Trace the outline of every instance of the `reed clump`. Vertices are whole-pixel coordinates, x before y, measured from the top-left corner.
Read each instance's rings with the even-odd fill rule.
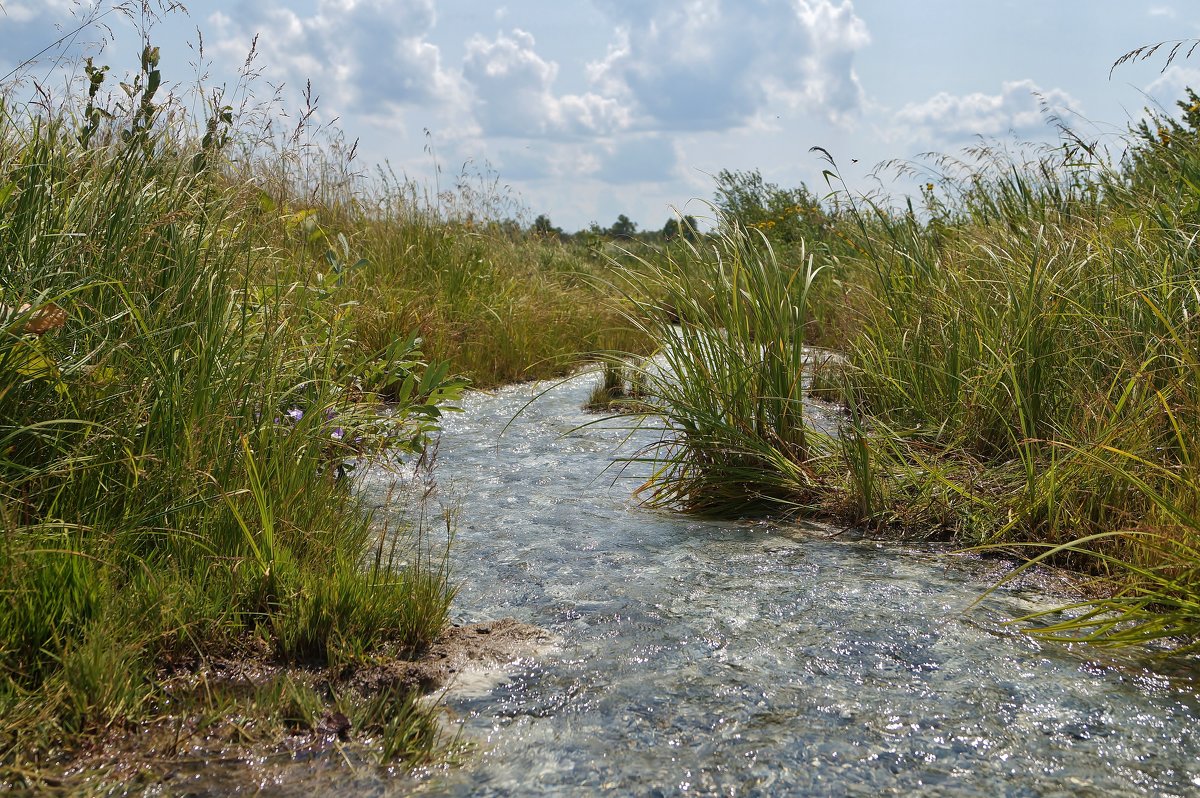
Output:
[[[654,458],[659,468],[648,489],[656,500],[701,512],[801,512],[832,516],[888,534],[931,536],[970,546],[998,546],[1093,574],[1095,596],[1066,615],[1035,619],[1043,635],[1116,644],[1167,639],[1170,650],[1188,650],[1197,638],[1200,440],[1197,436],[1200,282],[1195,269],[1200,200],[1200,103],[1189,93],[1181,120],[1156,118],[1130,131],[1126,155],[1116,162],[1076,139],[1056,150],[1021,157],[990,147],[936,163],[942,173],[923,192],[924,208],[892,208],[880,199],[839,194],[804,248],[775,246],[767,229],[748,230],[730,210],[718,208],[718,235],[656,268],[659,281],[684,322],[648,327],[667,365],[651,390],[668,430]],[[822,395],[838,397],[843,418],[834,437],[805,422],[804,344],[814,316],[825,319],[822,342],[841,349],[845,360],[820,380]]]
[[[655,358],[630,360],[631,380],[642,385],[646,405],[628,411],[636,414],[652,409],[667,421],[669,433],[647,456],[661,465],[647,489],[653,502],[692,510],[724,514],[749,511],[769,504],[805,502],[815,485],[808,465],[814,437],[803,421],[806,311],[808,295],[820,270],[800,247],[795,263],[782,266],[764,235],[729,221],[706,241],[696,245],[686,242],[656,259],[631,258],[621,275],[627,301],[635,308],[627,322],[659,345]]]

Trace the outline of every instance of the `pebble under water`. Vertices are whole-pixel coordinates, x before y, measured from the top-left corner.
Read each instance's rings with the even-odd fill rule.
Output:
[[[455,796],[602,795],[907,795],[1083,796],[1200,794],[1199,698],[1191,682],[1163,675],[1135,658],[1103,658],[1094,650],[1039,643],[1003,627],[1003,621],[1042,605],[1038,595],[1003,589],[968,611],[987,585],[970,562],[926,550],[825,537],[830,530],[793,524],[707,521],[643,509],[630,496],[648,473],[640,464],[619,475],[611,462],[657,434],[608,428],[580,409],[597,376],[579,375],[518,411],[547,384],[516,386],[467,398],[463,414],[448,418],[438,454],[436,498],[460,512],[451,557],[459,586],[454,620],[465,622],[510,616],[548,629],[558,640],[546,654],[518,662],[489,686],[449,691],[444,702],[474,748],[461,766],[432,775],[417,788],[421,794]],[[382,502],[393,476],[375,471],[362,488]]]

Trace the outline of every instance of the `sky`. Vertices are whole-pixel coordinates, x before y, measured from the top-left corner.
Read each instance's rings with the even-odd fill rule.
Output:
[[[379,163],[431,190],[450,188],[460,179],[519,205],[529,218],[544,213],[566,230],[610,224],[623,213],[644,229],[658,229],[678,210],[703,216],[718,172],[759,170],[766,181],[788,188],[804,183],[819,195],[829,190],[814,145],[831,153],[847,189],[901,193],[911,186],[878,165],[899,160],[925,169],[929,152],[956,155],[981,142],[1006,146],[1059,140],[1059,122],[1087,141],[1098,140],[1119,151],[1121,134],[1150,107],[1173,109],[1185,86],[1200,86],[1200,52],[1167,66],[1163,50],[1147,61],[1110,68],[1131,49],[1159,41],[1200,37],[1200,19],[1185,2],[1120,0],[677,0],[671,3],[591,0],[196,0],[153,21],[148,36],[161,50],[164,82],[182,98],[203,74],[206,85],[260,107],[278,95],[275,111],[297,117],[306,85],[318,99],[314,121],[334,123],[357,148],[358,167],[369,174]],[[115,0],[0,0],[0,73],[7,72],[66,34],[72,34],[15,75],[55,90],[88,53],[119,78],[137,67],[146,17],[121,13]],[[255,40],[257,48],[248,85],[238,79]]]

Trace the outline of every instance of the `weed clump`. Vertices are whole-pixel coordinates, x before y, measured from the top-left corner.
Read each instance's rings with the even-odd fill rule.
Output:
[[[602,361],[599,381],[584,404],[584,409],[591,412],[636,411],[640,404],[647,399],[648,389],[643,370],[636,365],[631,365],[622,358]]]

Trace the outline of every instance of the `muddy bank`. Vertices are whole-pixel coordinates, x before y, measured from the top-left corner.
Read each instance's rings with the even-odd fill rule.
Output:
[[[538,655],[552,645],[553,638],[546,630],[505,617],[499,621],[450,626],[422,658],[414,661],[397,660],[357,669],[346,681],[354,689],[367,694],[377,693],[396,687],[430,693],[452,685],[458,679],[491,673],[514,661]]]
[[[265,646],[251,647],[235,656],[214,657],[162,675],[162,694],[152,722],[110,727],[90,748],[75,753],[53,778],[44,779],[44,786],[67,793],[112,794],[221,795],[244,791],[282,795],[327,788],[335,778],[338,784],[370,783],[378,788],[381,774],[398,787],[416,779],[405,772],[435,765],[436,760],[400,762],[389,758],[389,725],[407,713],[429,713],[430,750],[443,756],[462,746],[440,721],[439,697],[458,682],[503,673],[504,667],[547,650],[554,641],[545,630],[509,618],[494,621],[450,626],[422,656],[412,659],[384,651],[336,671],[274,662]]]

